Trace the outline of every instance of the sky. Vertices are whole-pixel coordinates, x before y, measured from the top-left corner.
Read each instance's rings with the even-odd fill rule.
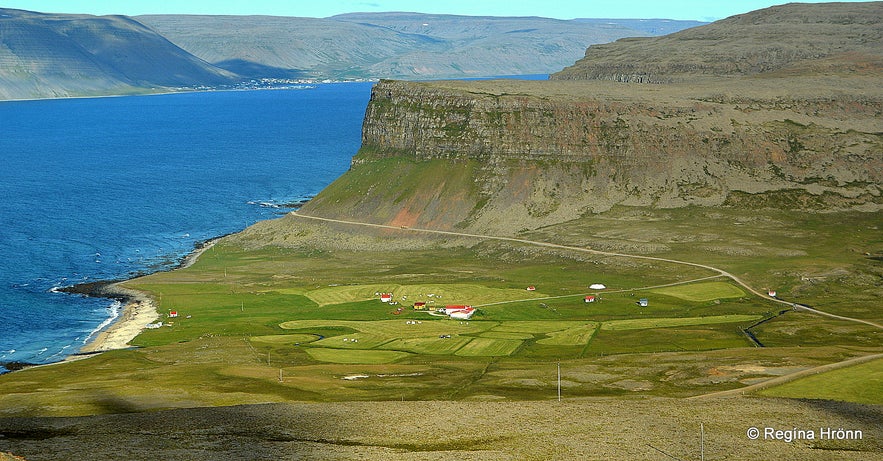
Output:
[[[143,14],[211,14],[296,16],[305,17],[325,17],[348,12],[373,12],[400,11],[478,16],[538,16],[562,19],[585,18],[656,18],[713,21],[729,16],[788,2],[787,0],[529,0],[234,0],[3,0],[2,7],[44,12],[93,14],[97,15],[118,14],[133,16]],[[817,3],[824,0],[803,0],[809,3]]]

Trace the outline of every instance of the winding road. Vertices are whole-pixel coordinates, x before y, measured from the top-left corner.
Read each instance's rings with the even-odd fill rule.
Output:
[[[343,224],[367,227],[462,237],[513,242],[536,246],[574,251],[606,256],[610,256],[662,262],[701,268],[718,273],[715,276],[675,283],[666,286],[689,283],[710,278],[725,277],[730,279],[749,292],[763,299],[785,305],[793,309],[800,310],[827,317],[864,324],[883,330],[882,325],[866,320],[847,317],[833,314],[778,298],[767,296],[752,287],[736,276],[722,269],[707,265],[686,261],[642,255],[635,255],[597,250],[589,248],[577,247],[517,238],[428,229],[378,224],[321,217],[306,215],[294,210],[290,215],[306,219]]]

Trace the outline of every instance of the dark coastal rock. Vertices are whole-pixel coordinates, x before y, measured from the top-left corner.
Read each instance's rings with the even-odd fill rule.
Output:
[[[111,285],[120,281],[121,280],[105,280],[103,281],[99,281],[83,283],[57,289],[57,291],[70,294],[74,294],[91,297],[97,297],[123,300],[125,297],[107,288]]]

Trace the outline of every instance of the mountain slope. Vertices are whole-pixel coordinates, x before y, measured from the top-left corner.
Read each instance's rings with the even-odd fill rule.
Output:
[[[776,71],[806,60],[833,59],[829,68],[837,69],[836,59],[850,53],[850,61],[866,61],[879,68],[883,57],[883,2],[859,3],[788,4],[755,11],[661,37],[623,39],[613,43],[591,46],[580,61],[550,77],[559,80],[578,80],[593,79],[648,83],[684,81],[703,75],[725,76],[748,75]]]
[[[142,22],[193,54],[220,67],[249,76],[303,76],[323,78],[366,77],[403,78],[435,78],[548,73],[574,62],[590,44],[606,42],[627,36],[640,36],[646,33],[613,24],[596,24],[540,18],[512,18],[435,15],[411,13],[355,13],[321,19],[309,18],[253,16],[200,16],[154,15],[136,17]]]
[[[460,228],[504,235],[561,223],[620,205],[659,207],[712,206],[765,207],[822,211],[850,209],[869,211],[883,210],[883,71],[870,55],[877,52],[866,31],[879,27],[879,20],[864,27],[833,27],[828,33],[815,36],[815,28],[803,29],[810,37],[792,39],[795,51],[765,72],[713,75],[690,69],[684,82],[651,85],[601,80],[564,81],[380,82],[374,89],[363,126],[362,146],[351,170],[303,208],[309,214],[397,225]],[[766,44],[780,36],[779,23],[788,31],[794,22],[840,18],[846,22],[856,19],[854,4],[844,4],[842,15],[834,5],[788,6],[748,17],[757,18],[744,26],[755,36],[757,47],[738,46],[744,53],[766,53]],[[686,62],[698,62],[742,39],[737,26],[718,38],[682,42],[675,52]],[[622,62],[642,63],[643,51],[634,52],[631,39],[609,46],[610,55],[623,55]],[[742,24],[740,17],[720,22]],[[724,59],[719,64],[727,69],[732,61]],[[844,50],[828,54],[817,50]],[[878,4],[857,6],[874,9]],[[766,39],[758,30],[769,31]]]
[[[134,20],[120,16],[102,16],[47,14],[0,8],[0,98],[6,99],[125,93],[151,88],[217,84],[231,81],[232,75],[192,56]]]

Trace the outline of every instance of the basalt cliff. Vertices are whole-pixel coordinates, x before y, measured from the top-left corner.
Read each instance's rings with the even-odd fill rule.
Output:
[[[768,71],[721,76],[695,73],[681,81],[658,84],[613,81],[609,79],[536,81],[416,82],[381,81],[373,90],[363,126],[363,143],[350,171],[305,207],[305,211],[396,225],[470,229],[512,233],[562,222],[618,205],[680,207],[691,205],[769,207],[823,211],[849,209],[879,210],[883,204],[883,90],[883,62],[868,51],[867,34],[856,40],[846,33],[830,35],[840,51],[781,63]],[[766,18],[768,31],[792,13],[807,21],[848,21],[849,15],[833,15],[828,7],[816,15],[811,5],[788,5],[750,16],[752,25]],[[880,2],[860,5],[867,14],[855,16],[864,23],[875,12],[877,30],[883,16]],[[710,44],[684,41],[676,53],[702,55]],[[697,29],[711,28],[704,35],[715,35],[716,23]],[[720,21],[733,31],[732,19]]]

